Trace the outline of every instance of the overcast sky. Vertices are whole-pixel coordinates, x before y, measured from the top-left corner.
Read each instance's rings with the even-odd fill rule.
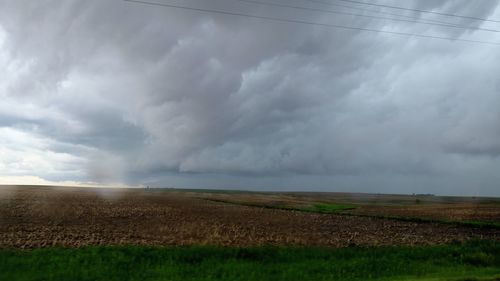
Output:
[[[442,194],[459,195],[500,195],[500,46],[332,28],[203,13],[111,0],[0,0],[0,178],[0,183],[68,182],[186,187],[276,190],[305,190]],[[477,29],[500,29],[500,24],[390,9],[381,11],[470,27],[464,29],[323,13],[228,0],[153,0],[159,2],[263,16],[461,39],[500,42],[500,34]],[[369,2],[500,20],[498,1],[442,0],[397,1],[381,0]],[[275,3],[388,17],[366,11],[380,8],[325,0],[333,3],[362,7],[365,11],[348,10],[300,0],[260,0]]]

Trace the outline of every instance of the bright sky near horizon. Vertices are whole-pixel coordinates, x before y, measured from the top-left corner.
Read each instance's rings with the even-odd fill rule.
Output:
[[[154,0],[158,3],[204,10],[197,11],[115,0],[0,0],[0,93],[0,184],[106,184],[271,190],[336,191],[500,196],[500,46],[393,34],[408,33],[437,37],[500,43],[500,20],[499,1],[441,0],[379,0],[366,2],[412,9],[406,10],[328,0],[333,6],[305,0],[282,1],[278,0],[243,1],[231,0]],[[393,32],[387,33],[337,28],[332,25]],[[226,12],[240,15],[216,14],[205,10]],[[376,17],[398,18],[408,21],[381,19]],[[449,17],[445,13],[469,17]],[[273,18],[296,22],[276,22]],[[411,21],[426,21],[429,25]]]

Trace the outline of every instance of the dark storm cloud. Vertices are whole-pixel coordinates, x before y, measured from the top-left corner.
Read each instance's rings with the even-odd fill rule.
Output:
[[[6,175],[23,173],[51,179],[169,185],[250,188],[289,188],[370,191],[497,194],[498,176],[493,171],[500,166],[500,83],[499,48],[485,45],[404,37],[198,13],[117,1],[0,1],[0,62],[8,67],[0,71],[3,80],[0,86],[0,124],[5,130],[1,163]],[[181,1],[177,4],[286,18],[458,38],[492,41],[500,37],[491,33],[324,14],[255,5],[236,1]],[[387,1],[378,3],[482,17],[500,17],[496,1],[430,1]],[[443,20],[473,27],[500,28],[491,23],[438,17]],[[424,19],[438,19],[436,15],[406,12]],[[15,142],[20,133],[29,141]]]

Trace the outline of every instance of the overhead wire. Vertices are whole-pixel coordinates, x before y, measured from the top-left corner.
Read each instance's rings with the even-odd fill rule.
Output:
[[[303,10],[324,13],[345,15],[375,19],[387,20],[405,22],[421,24],[438,26],[451,28],[473,30],[478,30],[492,32],[500,32],[499,30],[471,27],[463,26],[454,24],[434,23],[422,21],[414,20],[400,19],[384,17],[353,13],[340,11],[328,10],[313,8],[298,6],[277,3],[271,2],[265,2],[254,0],[234,0],[240,2],[257,4],[262,5],[287,8],[299,10]]]
[[[500,20],[494,20],[465,15],[463,15],[433,11],[419,9],[400,7],[402,6],[397,6],[382,4],[366,2],[354,0],[337,0],[337,1],[356,4],[372,6],[387,8],[401,10],[417,12],[424,13],[433,14],[443,16],[453,17],[479,21],[488,22],[500,23]]]
[[[342,4],[324,1],[318,0],[301,0],[303,1],[322,5],[324,6],[337,7],[354,10],[359,11],[363,11],[378,14],[387,15],[422,21],[434,23],[449,24],[454,24],[446,21],[441,21],[433,19],[423,19],[420,17],[413,16],[395,13],[387,12],[379,9],[375,10],[367,8],[356,6],[350,6],[346,4]]]
[[[423,38],[465,42],[489,45],[500,46],[500,43],[496,42],[485,41],[469,39],[455,38],[421,34],[401,32],[366,28],[343,25],[322,23],[291,19],[255,15],[243,13],[212,9],[200,8],[163,3],[153,2],[138,0],[122,0],[127,2],[153,6],[158,6],[170,8],[188,10],[206,13],[210,13],[242,17],[260,19],[271,21],[287,23],[294,23],[307,25],[320,26],[340,29],[372,32],[411,37],[416,37]]]

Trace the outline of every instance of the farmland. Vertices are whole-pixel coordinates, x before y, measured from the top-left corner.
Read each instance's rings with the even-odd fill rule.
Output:
[[[179,246],[192,245],[237,246],[241,247],[271,245],[280,246],[323,246],[330,247],[392,245],[412,245],[435,244],[476,239],[500,240],[500,232],[496,223],[500,221],[500,204],[494,199],[438,198],[433,197],[416,199],[411,196],[340,194],[239,193],[141,189],[90,189],[43,187],[4,187],[0,201],[0,248],[37,248],[53,246],[78,247],[93,245],[122,245]],[[477,226],[464,224],[474,222]]]
[[[500,279],[500,230],[498,226],[500,210],[499,200],[494,198],[466,198],[452,197],[325,193],[263,193],[162,189],[101,189],[58,187],[6,187],[0,188],[0,280],[315,280],[480,280],[491,281]]]

